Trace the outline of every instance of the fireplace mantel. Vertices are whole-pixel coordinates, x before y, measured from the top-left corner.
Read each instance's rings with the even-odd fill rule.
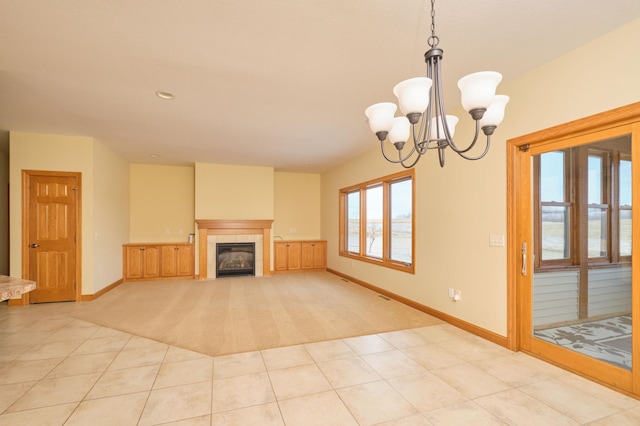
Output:
[[[200,279],[206,279],[208,274],[207,271],[207,235],[263,235],[263,276],[269,276],[271,271],[270,265],[271,229],[273,220],[196,220],[199,231],[199,251]]]

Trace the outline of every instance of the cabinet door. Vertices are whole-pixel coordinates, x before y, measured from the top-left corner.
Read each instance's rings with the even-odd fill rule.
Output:
[[[326,269],[326,242],[322,241],[301,242],[301,265],[302,269]]]
[[[161,275],[164,277],[172,277],[177,275],[177,270],[176,253],[177,247],[172,245],[168,246],[161,246]]]
[[[143,276],[146,278],[155,278],[160,276],[160,267],[159,263],[160,255],[159,250],[157,246],[144,246],[143,249],[144,266],[143,271]]]
[[[288,263],[288,244],[281,242],[274,242],[274,267],[275,271],[286,271]]]
[[[301,245],[301,269],[314,269],[315,247],[315,242],[302,242]]]
[[[291,242],[287,243],[288,247],[287,258],[287,270],[301,270],[301,243],[297,242]]]
[[[175,248],[175,252],[176,272],[178,276],[193,276],[194,270],[194,250],[193,245],[180,245]]]
[[[131,279],[142,278],[144,275],[144,266],[143,247],[139,246],[133,246],[129,247],[125,247],[125,264],[124,279]]]
[[[314,244],[313,261],[313,265],[314,269],[326,269],[326,241],[319,241]]]

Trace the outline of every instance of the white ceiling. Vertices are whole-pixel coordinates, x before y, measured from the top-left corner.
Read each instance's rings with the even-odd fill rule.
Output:
[[[93,137],[133,163],[185,165],[197,162],[270,166],[280,171],[322,172],[377,145],[377,139],[370,133],[363,112],[368,105],[381,101],[394,101],[390,88],[405,78],[424,75],[424,53],[430,25],[428,3],[421,0],[0,0],[0,133],[7,130]],[[640,16],[639,0],[449,0],[436,3],[436,29],[444,55],[445,96],[451,108],[457,106],[459,95],[455,82],[469,72],[491,69],[502,72],[506,82]],[[167,102],[155,96],[157,90],[172,92],[176,99]],[[606,54],[594,51],[594,66],[605,66]]]

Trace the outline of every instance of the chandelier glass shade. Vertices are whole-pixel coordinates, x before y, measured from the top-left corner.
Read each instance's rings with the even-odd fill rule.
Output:
[[[461,78],[457,83],[461,93],[461,104],[475,122],[475,134],[473,139],[466,147],[458,147],[454,142],[453,138],[458,121],[457,117],[446,114],[442,86],[441,63],[444,51],[437,47],[439,40],[435,33],[435,0],[431,0],[431,37],[427,40],[430,48],[424,55],[427,66],[427,76],[411,78],[399,83],[392,89],[399,105],[389,102],[383,102],[372,105],[365,110],[371,130],[379,139],[383,156],[392,163],[398,163],[407,169],[415,166],[421,157],[430,150],[437,149],[440,165],[444,166],[445,149],[448,147],[463,158],[470,160],[477,160],[484,157],[489,150],[491,136],[504,117],[504,111],[510,97],[503,95],[496,95],[496,89],[502,78],[500,73],[492,71],[476,72]],[[476,145],[481,130],[486,138],[485,147],[479,155],[473,156],[467,153]],[[387,140],[396,148],[397,158],[388,154],[384,148]],[[410,149],[404,150],[405,145],[410,138],[413,140]],[[398,106],[401,114],[396,117]]]

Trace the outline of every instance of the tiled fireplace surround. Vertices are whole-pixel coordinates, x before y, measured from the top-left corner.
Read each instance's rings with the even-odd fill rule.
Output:
[[[200,268],[199,279],[216,279],[216,243],[242,242],[255,242],[255,276],[267,276],[271,274],[271,227],[274,220],[196,220],[199,232],[198,255]]]

